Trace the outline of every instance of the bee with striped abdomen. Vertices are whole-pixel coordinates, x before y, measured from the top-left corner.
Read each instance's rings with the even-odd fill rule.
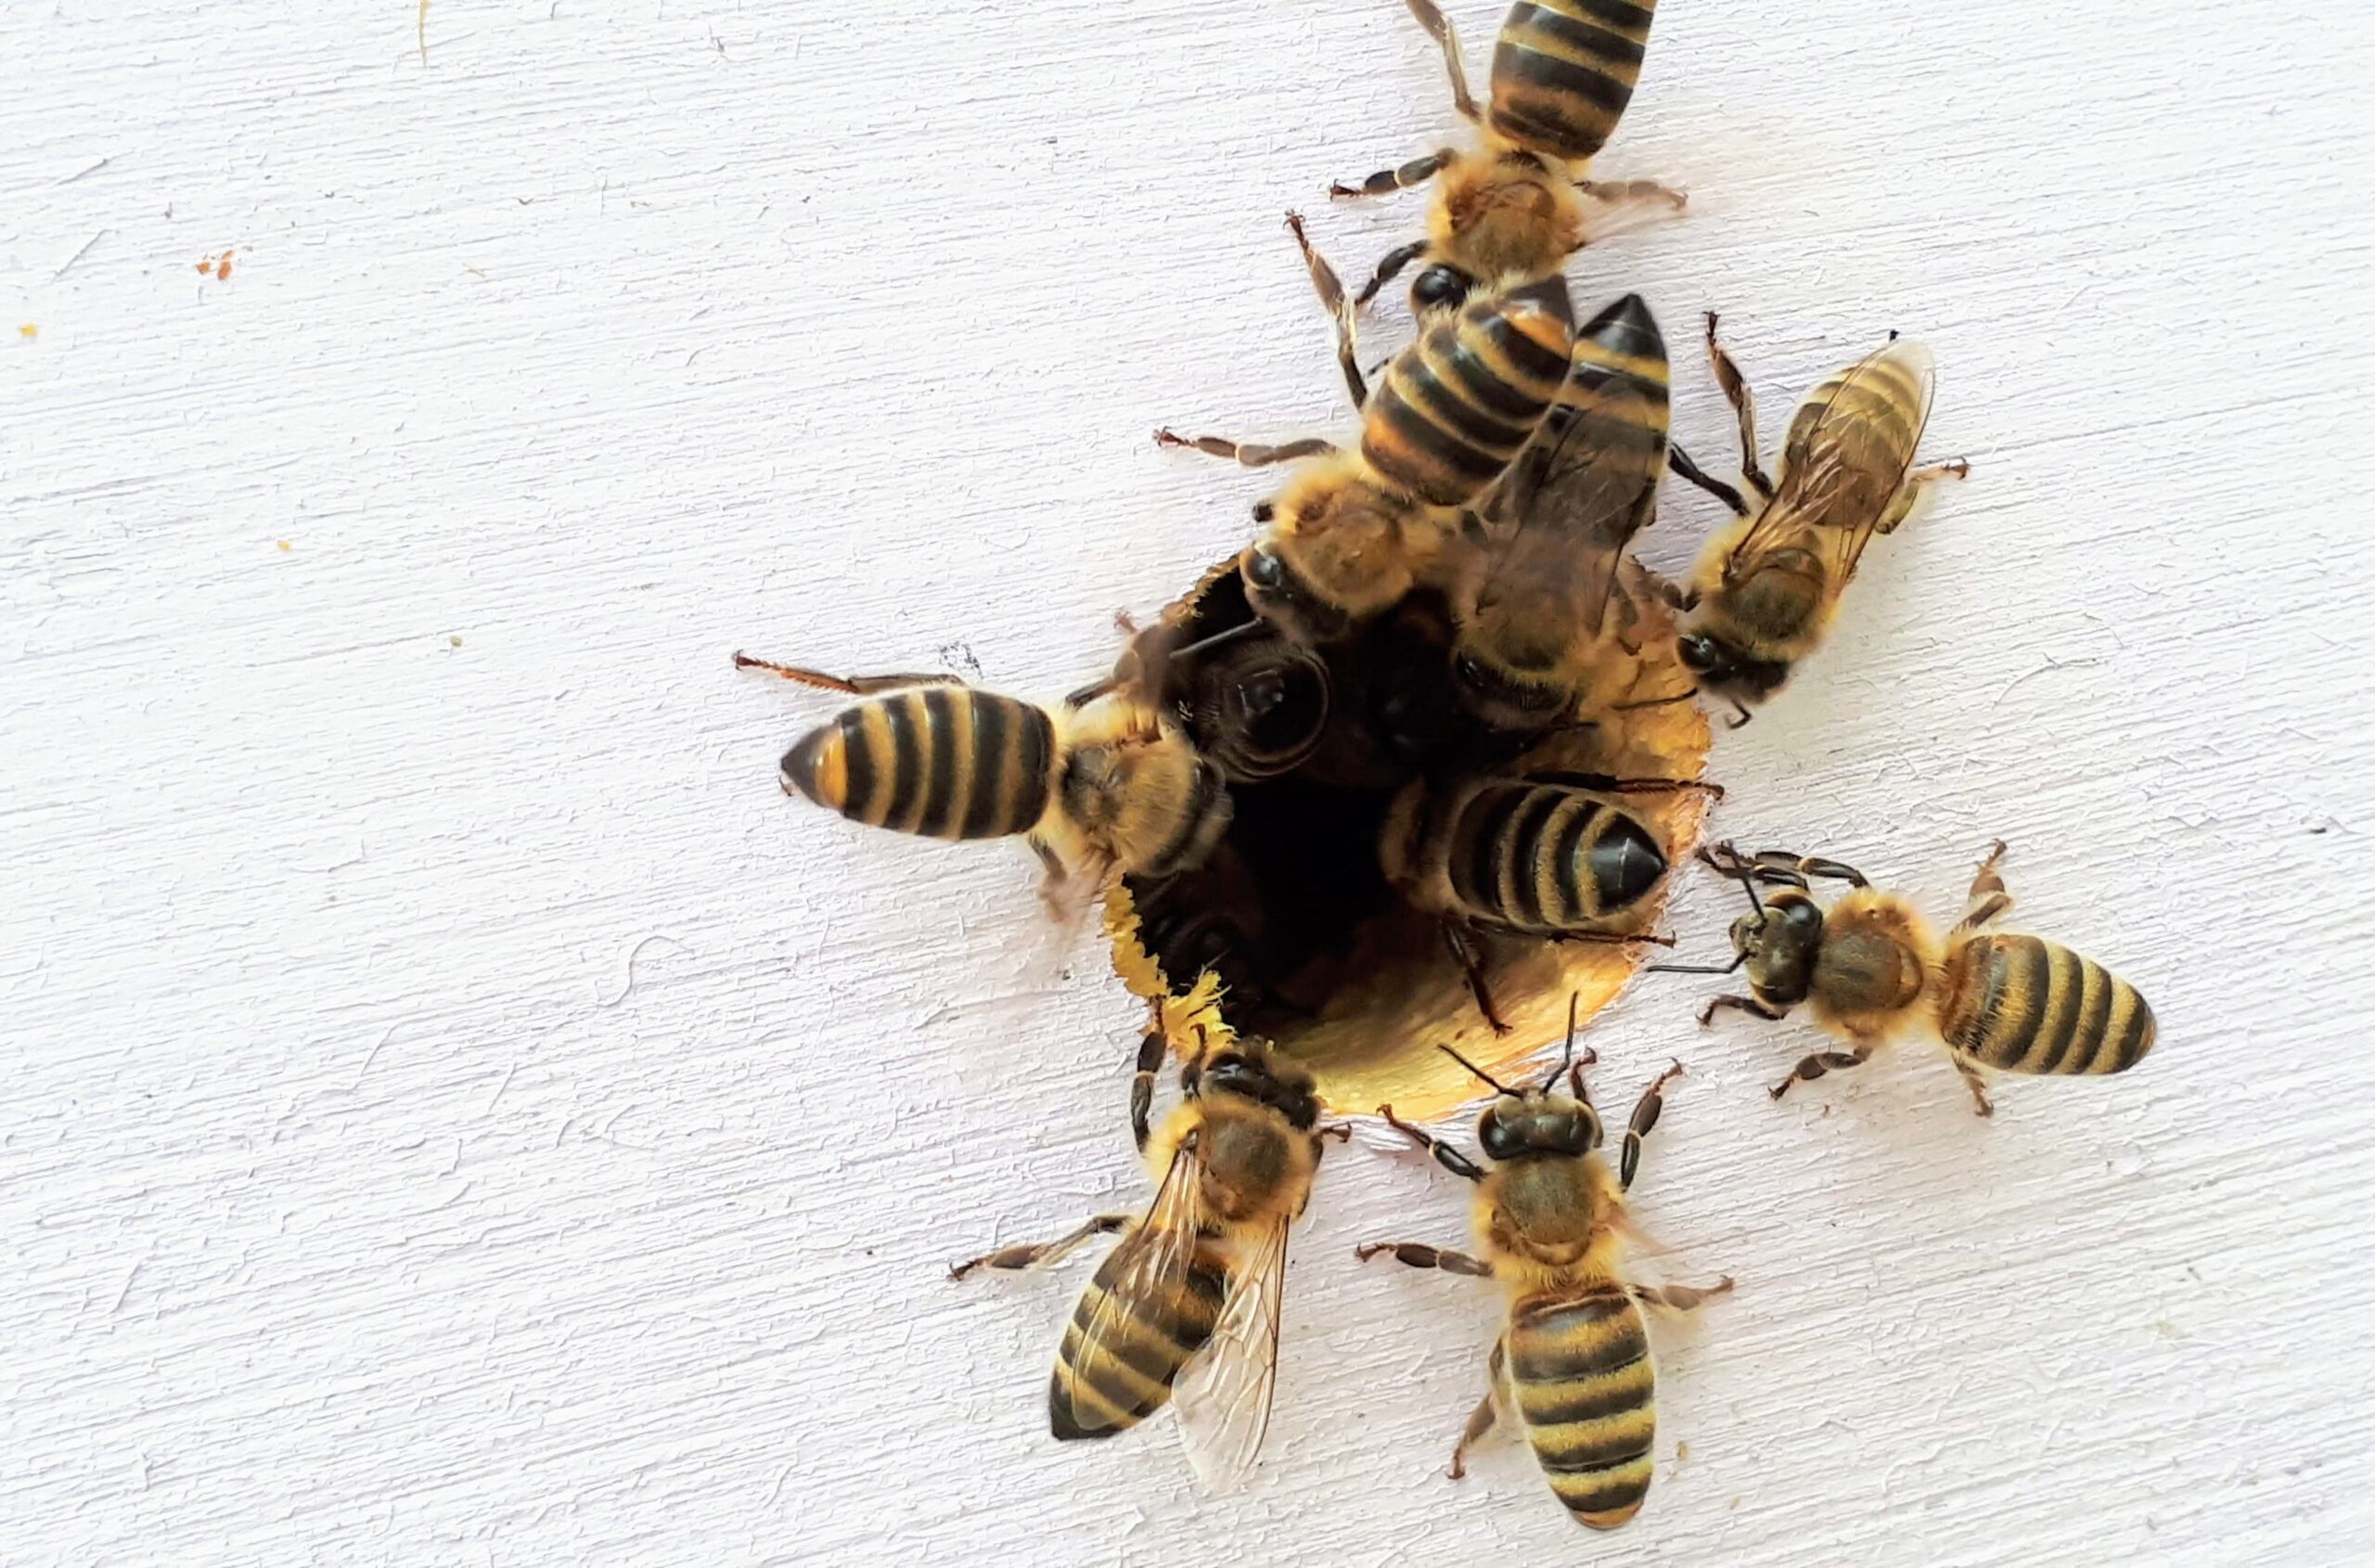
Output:
[[[1429,574],[1462,524],[1462,510],[1501,478],[1557,402],[1569,372],[1574,340],[1573,310],[1561,276],[1482,296],[1430,328],[1391,361],[1373,397],[1355,363],[1348,319],[1332,269],[1305,244],[1305,256],[1322,293],[1338,306],[1340,353],[1354,403],[1364,415],[1359,445],[1348,451],[1321,437],[1264,446],[1157,431],[1159,444],[1189,447],[1253,467],[1307,459],[1271,500],[1256,509],[1264,531],[1239,559],[1248,598],[1259,616],[1307,644],[1337,640],[1400,600]]]
[[[1422,320],[1462,302],[1474,289],[1509,278],[1532,279],[1560,272],[1571,253],[1620,229],[1682,210],[1683,195],[1643,180],[1612,184],[1586,179],[1585,169],[1616,128],[1638,79],[1655,0],[1518,0],[1506,16],[1496,43],[1486,105],[1479,106],[1470,90],[1457,30],[1431,0],[1407,0],[1408,7],[1442,48],[1458,113],[1478,126],[1477,145],[1468,150],[1450,147],[1354,184],[1331,186],[1335,198],[1380,196],[1432,181],[1434,190],[1427,238],[1396,249],[1382,259],[1354,304],[1364,303],[1413,262],[1425,261],[1410,290],[1413,308]]]
[[[1751,996],[1717,996],[1700,1013],[1704,1027],[1718,1009],[1737,1009],[1776,1021],[1804,1001],[1822,1028],[1850,1042],[1851,1050],[1811,1053],[1769,1092],[1779,1099],[1792,1084],[1862,1064],[1881,1045],[1917,1024],[1935,1030],[1962,1075],[1981,1116],[1993,1114],[1984,1074],[1988,1070],[2025,1075],[2107,1074],[2125,1071],[2142,1060],[2156,1038],[2154,1013],[2136,989],[2087,958],[2040,937],[1981,932],[2012,903],[1996,868],[2006,852],[1999,840],[1977,869],[1964,915],[1941,945],[1908,900],[1875,890],[1858,871],[1839,862],[1770,852],[1745,858],[1727,844],[1701,853],[1702,860],[1746,888],[1753,910],[1732,926],[1735,960],[1723,968],[1651,967],[1676,972],[1728,973],[1745,967]],[[1827,911],[1806,891],[1812,876],[1845,880],[1853,890]],[[1759,896],[1759,882],[1780,890]]]
[[[1742,476],[1754,506],[1733,486],[1709,477],[1678,445],[1670,453],[1675,471],[1723,501],[1737,516],[1702,546],[1680,605],[1686,613],[1677,649],[1701,689],[1730,699],[1739,712],[1733,726],[1748,722],[1749,705],[1773,696],[1801,661],[1819,647],[1869,539],[1896,531],[1930,486],[1942,477],[1968,475],[1967,461],[1913,467],[1935,386],[1932,355],[1919,343],[1896,338],[1818,384],[1794,412],[1776,478],[1768,478],[1759,461],[1752,392],[1716,337],[1716,315],[1706,315],[1706,342],[1717,379],[1737,412],[1743,457]]]
[[[941,839],[1026,836],[1049,869],[1050,889],[1071,876],[1099,881],[1110,874],[1166,876],[1198,863],[1226,829],[1232,805],[1221,771],[1132,690],[1117,689],[1056,710],[966,686],[950,676],[902,675],[844,678],[736,654],[737,668],[761,669],[796,682],[864,699],[798,740],[781,761],[783,789],[867,825]]]
[[[1478,939],[1484,934],[1569,941],[1667,943],[1642,932],[1666,879],[1669,857],[1656,832],[1621,799],[1624,794],[1701,789],[1720,798],[1720,787],[1695,780],[1621,779],[1588,774],[1547,773],[1524,776],[1414,780],[1386,811],[1379,855],[1386,879],[1414,908],[1440,919],[1446,944],[1464,972],[1478,1007],[1497,1032],[1507,1032],[1487,989]]]
[[[1277,1366],[1278,1325],[1290,1229],[1305,1205],[1322,1150],[1317,1102],[1310,1077],[1254,1038],[1235,1036],[1219,1019],[1211,979],[1168,1012],[1195,1017],[1196,1044],[1180,1073],[1182,1102],[1150,1133],[1143,1091],[1134,1095],[1133,1128],[1159,1188],[1144,1215],[1101,1215],[1056,1242],[1004,1248],[951,1269],[957,1279],[982,1268],[1019,1269],[1051,1264],[1096,1234],[1123,1231],[1123,1240],[1100,1265],[1065,1328],[1049,1389],[1049,1421],[1058,1439],[1106,1438],[1134,1426],[1169,1401],[1178,1407],[1183,1446],[1207,1489],[1226,1489],[1249,1471],[1266,1430]],[[1140,1063],[1140,1084],[1148,1084],[1172,1036],[1160,1018]]]
[[[1554,1494],[1581,1523],[1599,1530],[1620,1526],[1637,1513],[1652,1478],[1655,1429],[1654,1368],[1642,1304],[1685,1312],[1733,1288],[1727,1276],[1710,1287],[1654,1287],[1628,1281],[1623,1269],[1625,1204],[1644,1141],[1661,1116],[1663,1086],[1683,1070],[1677,1062],[1648,1086],[1631,1115],[1616,1173],[1598,1153],[1604,1129],[1583,1085],[1583,1062],[1573,1062],[1572,1026],[1565,1055],[1538,1087],[1508,1089],[1470,1066],[1496,1093],[1477,1125],[1487,1167],[1380,1108],[1378,1112],[1455,1175],[1476,1184],[1474,1224],[1481,1258],[1412,1242],[1368,1243],[1355,1250],[1362,1261],[1386,1252],[1406,1265],[1496,1279],[1508,1292],[1508,1315],[1488,1363],[1488,1388],[1455,1447],[1450,1474],[1462,1477],[1468,1450],[1513,1409]],[[1573,1092],[1559,1092],[1563,1073]]]
[[[1478,570],[1453,593],[1458,636],[1452,668],[1468,709],[1495,729],[1524,733],[1605,711],[1625,696],[1642,673],[1639,623],[1647,588],[1625,549],[1654,517],[1666,459],[1669,411],[1667,359],[1658,326],[1639,295],[1626,295],[1580,328],[1560,405],[1483,509],[1489,538],[1477,551]]]

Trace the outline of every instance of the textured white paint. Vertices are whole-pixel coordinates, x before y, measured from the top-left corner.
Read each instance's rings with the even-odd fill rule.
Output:
[[[960,642],[995,685],[1052,695],[1110,657],[1116,608],[1149,610],[1240,538],[1258,481],[1149,446],[1158,419],[1283,434],[1342,420],[1324,329],[1277,220],[1295,202],[1349,268],[1413,229],[1417,201],[1329,211],[1323,186],[1425,148],[1451,122],[1431,49],[1392,0],[1046,0],[995,6],[451,0],[365,7],[62,0],[0,9],[0,1562],[755,1563],[763,1562],[2343,1562],[2374,1554],[2371,988],[2375,630],[2358,403],[2369,382],[2375,45],[2360,3],[1667,0],[1635,110],[1601,171],[1688,186],[1691,218],[1588,258],[1581,295],[1642,287],[1681,346],[1714,305],[1772,409],[1889,326],[1924,336],[1944,372],[1931,449],[1973,459],[1971,482],[1869,559],[1841,637],[1764,721],[1719,744],[1726,833],[1836,850],[1952,910],[1978,848],[2004,833],[2021,915],[2144,983],[2165,1030],[2147,1071],[2114,1086],[2009,1085],[1983,1125],[1942,1061],[1917,1051],[1775,1108],[1759,1089],[1813,1038],[1804,1028],[1693,1030],[1697,982],[1644,983],[1594,1033],[1611,1100],[1677,1051],[1688,1060],[1639,1193],[1675,1277],[1735,1272],[1740,1292],[1664,1343],[1661,1477],[1640,1521],[1605,1540],[1569,1524],[1516,1447],[1442,1479],[1495,1312],[1468,1282],[1352,1263],[1356,1239],[1463,1235],[1455,1183],[1357,1146],[1331,1162],[1297,1251],[1274,1446],[1252,1492],[1200,1504],[1163,1424],[1106,1446],[1059,1448],[1041,1426],[1046,1360],[1082,1274],[949,1285],[944,1262],[1144,1195],[1122,1125],[1134,1011],[1095,954],[1047,933],[1021,855],[870,836],[778,797],[774,758],[825,706],[727,669],[736,646],[853,667],[930,667]],[[1679,353],[1679,430],[1712,456],[1728,427],[1701,366]],[[1650,553],[1680,562],[1712,508],[1677,487]],[[1694,880],[1676,916],[1704,953],[1732,911]],[[1480,71],[1496,7],[1460,0]]]

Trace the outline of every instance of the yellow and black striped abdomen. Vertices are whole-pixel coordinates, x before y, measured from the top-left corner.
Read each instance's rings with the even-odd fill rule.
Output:
[[[1666,348],[1655,319],[1639,295],[1631,293],[1604,309],[1577,331],[1568,379],[1560,395],[1560,417],[1574,420],[1575,439],[1586,443],[1596,464],[1610,464],[1655,483],[1664,470],[1670,422],[1670,374]]]
[[[2058,944],[2032,936],[1986,934],[1971,937],[1950,952],[1942,982],[1938,1024],[1948,1047],[1982,1064],[2008,1072],[2031,1074],[2109,1073],[2124,1071],[2142,1059],[2154,1041],[2155,1021],[2150,1008],[2135,989],[2099,964]]]
[[[1634,816],[1587,791],[1566,785],[1509,780],[1486,783],[1468,793],[1449,825],[1452,835],[1446,867],[1454,894],[1466,911],[1490,923],[1541,934],[1583,931],[1625,913],[1660,883],[1668,865],[1655,836]]]
[[[802,739],[782,759],[783,778],[810,800],[867,825],[942,838],[982,838],[1026,832],[1039,822],[1049,803],[1057,751],[1054,723],[1041,708],[1017,700],[957,686],[931,686],[898,691],[857,704]]]
[[[1513,1312],[1508,1332],[1508,1366],[1512,1394],[1531,1444],[1555,1495],[1585,1525],[1605,1530],[1624,1523],[1638,1510],[1650,1483],[1655,1429],[1653,1366],[1642,1313],[1627,1293],[1612,1288],[1564,1299],[1521,1303]]]
[[[1528,149],[1577,162],[1594,157],[1613,133],[1638,81],[1655,0],[1521,0],[1510,8],[1498,34],[1490,78],[1490,124],[1500,136]]]
[[[1575,328],[1563,277],[1557,277],[1472,302],[1451,318],[1439,322],[1393,359],[1365,409],[1361,453],[1379,476],[1431,506],[1465,505],[1494,482],[1522,449],[1560,393],[1569,371]]]
[[[1126,1244],[1110,1253],[1077,1304],[1060,1344],[1049,1391],[1050,1429],[1058,1439],[1098,1438],[1128,1429],[1166,1403],[1178,1373],[1213,1333],[1226,1290],[1226,1274],[1217,1261],[1201,1256],[1176,1289],[1158,1296],[1141,1281],[1123,1295],[1111,1294],[1118,1278],[1131,1270],[1136,1249]]]

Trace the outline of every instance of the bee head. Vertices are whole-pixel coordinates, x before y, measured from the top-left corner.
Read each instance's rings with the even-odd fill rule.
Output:
[[[1342,637],[1351,628],[1352,616],[1317,595],[1273,541],[1261,540],[1247,547],[1240,558],[1240,571],[1248,601],[1260,617],[1299,641],[1327,641]]]
[[[1191,1100],[1211,1094],[1230,1096],[1275,1110],[1298,1130],[1309,1131],[1316,1125],[1319,1106],[1310,1075],[1279,1060],[1263,1041],[1246,1035],[1209,1055],[1199,1053],[1182,1069],[1181,1092]]]
[[[1824,932],[1824,914],[1809,894],[1793,889],[1783,889],[1764,899],[1758,911],[1738,918],[1729,932],[1736,954],[1745,965],[1750,985],[1761,997],[1779,1005],[1794,1005],[1808,995]]]
[[[1330,713],[1330,682],[1327,667],[1316,654],[1257,622],[1255,632],[1198,662],[1191,678],[1193,728],[1200,744],[1236,779],[1263,779],[1287,772],[1307,758],[1317,745]]]
[[[1791,671],[1788,662],[1756,658],[1727,640],[1704,631],[1686,632],[1676,638],[1677,653],[1683,664],[1697,675],[1701,689],[1752,699],[1767,698],[1786,682]]]
[[[1436,263],[1419,272],[1410,286],[1410,304],[1414,315],[1422,325],[1440,313],[1457,309],[1465,303],[1476,281],[1462,270],[1444,263]]]
[[[1478,1139],[1486,1156],[1502,1163],[1535,1156],[1580,1157],[1600,1145],[1604,1132],[1594,1107],[1547,1086],[1534,1090],[1506,1090],[1480,1115]]]
[[[1539,730],[1557,723],[1573,700],[1571,688],[1546,671],[1540,679],[1487,662],[1470,652],[1455,652],[1450,665],[1454,682],[1468,711],[1495,729],[1521,732]]]
[[[1573,1058],[1577,998],[1571,996],[1569,1025],[1562,1056],[1539,1085],[1513,1088],[1501,1084],[1447,1046],[1437,1047],[1496,1091],[1496,1098],[1479,1117],[1478,1137],[1484,1153],[1497,1163],[1537,1157],[1581,1157],[1602,1143],[1603,1127],[1583,1087],[1583,1065]],[[1567,1078],[1571,1092],[1560,1092],[1561,1075]]]

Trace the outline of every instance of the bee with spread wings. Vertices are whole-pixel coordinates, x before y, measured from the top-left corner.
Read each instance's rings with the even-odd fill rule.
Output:
[[[1632,635],[1639,612],[1626,578],[1640,572],[1625,554],[1628,544],[1653,519],[1668,448],[1669,383],[1666,349],[1655,320],[1638,295],[1628,295],[1605,308],[1581,329],[1559,406],[1483,508],[1481,546],[1470,554],[1470,574],[1452,587],[1458,633],[1452,670],[1462,700],[1474,715],[1496,730],[1521,732],[1547,728],[1616,704],[1640,675],[1639,646]]]
[[[1894,532],[1935,480],[1969,473],[1964,460],[1914,468],[1935,386],[1932,358],[1919,343],[1897,338],[1817,385],[1794,413],[1782,453],[1778,481],[1767,476],[1758,459],[1753,397],[1736,364],[1716,341],[1716,315],[1706,316],[1707,344],[1716,379],[1737,412],[1743,456],[1742,475],[1754,507],[1734,487],[1708,476],[1677,446],[1671,454],[1675,471],[1723,501],[1737,518],[1708,539],[1692,572],[1677,649],[1702,689],[1729,698],[1740,712],[1733,726],[1748,722],[1748,704],[1767,699],[1786,682],[1796,663],[1819,646],[1871,536]]]
[[[1008,1247],[952,1269],[959,1279],[980,1268],[1018,1269],[1051,1264],[1098,1233],[1124,1232],[1081,1297],[1064,1331],[1049,1389],[1049,1426],[1058,1439],[1103,1438],[1132,1427],[1169,1401],[1177,1407],[1184,1448],[1205,1490],[1225,1491],[1247,1476],[1267,1429],[1275,1379],[1289,1229],[1306,1203],[1322,1147],[1313,1081],[1258,1040],[1233,1036],[1210,1005],[1198,1009],[1209,1022],[1190,1026],[1200,1042],[1181,1072],[1182,1100],[1158,1128],[1148,1125],[1151,1081],[1174,1035],[1160,1016],[1148,1034],[1133,1102],[1133,1130],[1158,1181],[1158,1193],[1144,1215],[1101,1215],[1053,1243]],[[1209,977],[1194,995],[1216,996]]]

